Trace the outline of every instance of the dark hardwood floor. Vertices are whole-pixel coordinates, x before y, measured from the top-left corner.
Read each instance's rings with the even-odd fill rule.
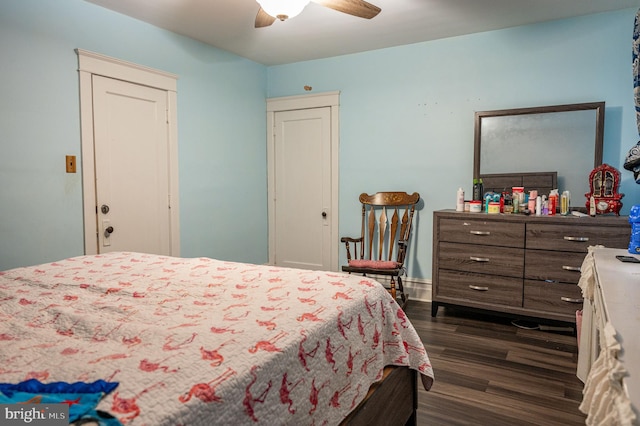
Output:
[[[411,300],[406,307],[406,313],[424,342],[434,369],[435,383],[428,393],[419,385],[418,414],[418,425],[584,425],[585,416],[577,410],[582,398],[583,383],[576,377],[577,348],[576,339],[572,332],[556,332],[522,329],[511,324],[512,319],[468,312],[458,309],[440,307],[438,315],[432,319],[430,303]]]

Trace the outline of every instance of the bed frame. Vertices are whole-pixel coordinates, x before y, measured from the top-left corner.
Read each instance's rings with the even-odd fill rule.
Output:
[[[341,425],[358,426],[366,426],[374,424],[399,425],[415,426],[417,422],[417,403],[418,399],[417,372],[407,367],[388,366],[384,369],[382,381],[372,385],[364,400],[344,419]]]

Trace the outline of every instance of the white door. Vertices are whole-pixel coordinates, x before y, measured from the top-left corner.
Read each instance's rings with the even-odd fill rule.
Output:
[[[332,226],[332,205],[331,108],[325,107],[276,112],[274,120],[274,169],[275,181],[274,206],[275,232],[275,264],[281,266],[308,269],[331,270]]]
[[[121,251],[131,251],[171,255],[169,181],[169,145],[167,117],[167,91],[114,79],[93,75],[93,112],[98,244],[98,252]]]

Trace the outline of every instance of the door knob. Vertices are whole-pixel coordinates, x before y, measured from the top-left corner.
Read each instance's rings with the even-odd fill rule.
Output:
[[[324,210],[322,213],[322,217],[325,218],[327,217],[327,214]]]
[[[101,207],[101,211],[103,214],[107,214],[109,211],[110,210],[108,205],[104,204]]]
[[[104,232],[104,236],[108,238],[110,235],[114,230],[115,229],[111,226],[110,226],[106,228]]]

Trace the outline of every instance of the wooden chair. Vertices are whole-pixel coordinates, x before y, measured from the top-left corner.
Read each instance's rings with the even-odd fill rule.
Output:
[[[400,294],[402,306],[406,306],[409,297],[404,291],[401,277],[405,272],[404,263],[411,231],[415,207],[420,198],[419,194],[414,192],[411,196],[405,192],[381,192],[371,195],[364,193],[360,195],[359,200],[362,204],[362,217],[361,234],[360,238],[342,237],[341,242],[345,242],[348,264],[341,267],[343,272],[390,276],[390,286],[389,290],[394,300]]]

